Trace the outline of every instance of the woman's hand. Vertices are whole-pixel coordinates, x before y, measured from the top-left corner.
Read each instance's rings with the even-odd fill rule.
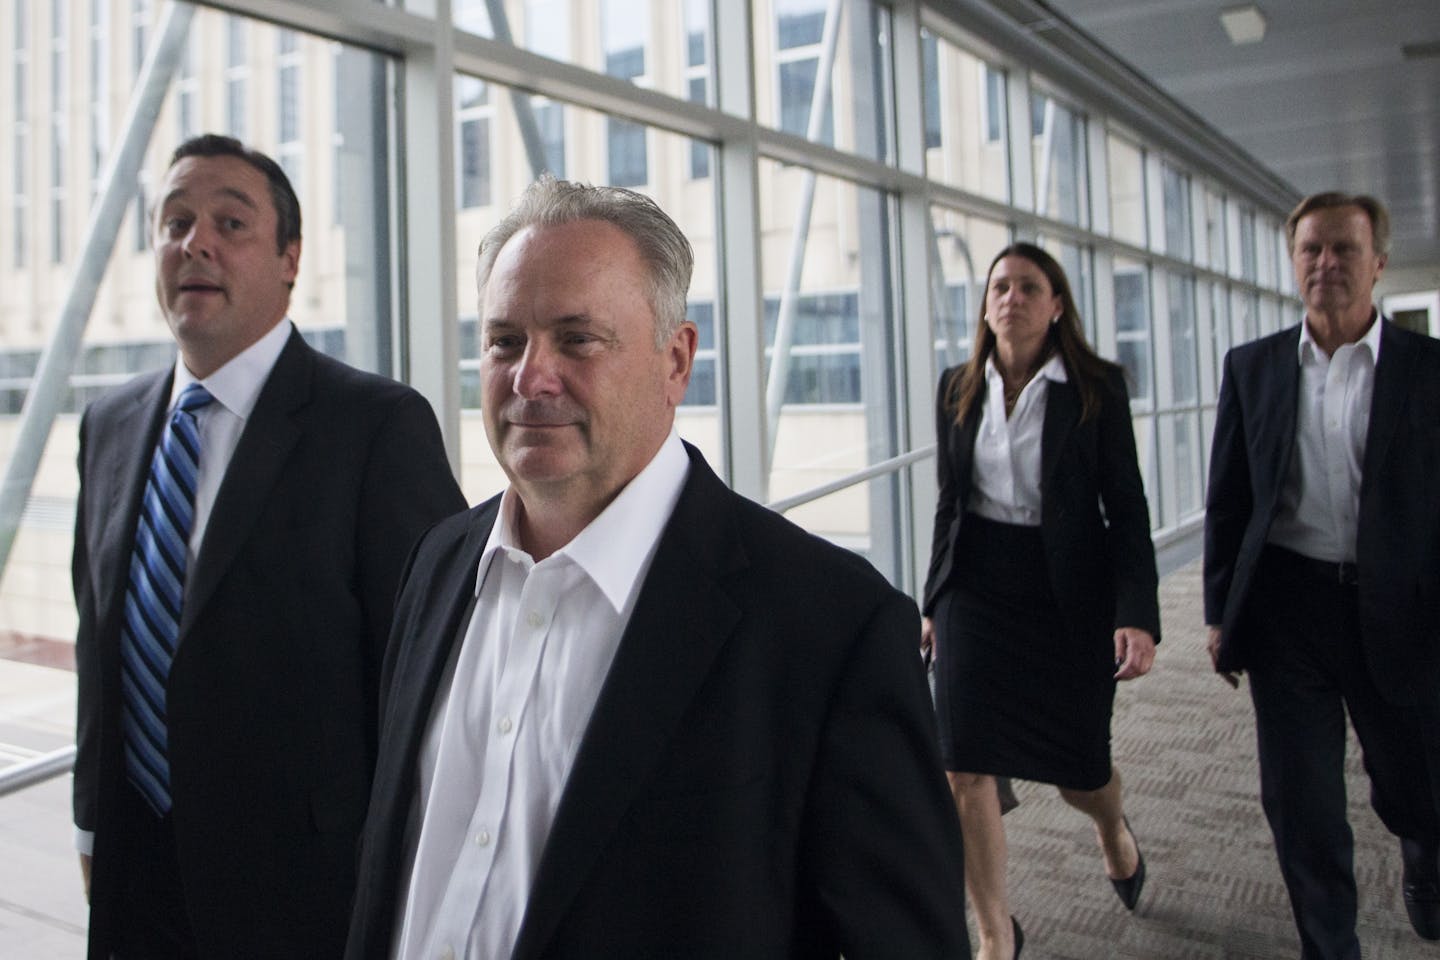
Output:
[[[920,640],[920,648],[922,655],[927,654],[933,659],[935,655],[935,639],[933,622],[930,617],[922,617],[922,626]]]
[[[1147,631],[1136,627],[1121,627],[1114,632],[1114,640],[1116,667],[1115,679],[1122,681],[1142,676],[1150,671],[1155,655],[1155,642],[1152,635]]]

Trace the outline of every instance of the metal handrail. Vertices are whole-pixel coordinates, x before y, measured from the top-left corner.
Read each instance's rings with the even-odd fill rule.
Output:
[[[937,444],[931,444],[876,463],[857,472],[791,496],[772,501],[766,505],[769,509],[782,514],[794,508],[855,485],[901,469],[933,455],[937,449]]]
[[[73,769],[76,752],[76,746],[70,745],[0,769],[0,797],[4,797],[44,781],[69,772]]]

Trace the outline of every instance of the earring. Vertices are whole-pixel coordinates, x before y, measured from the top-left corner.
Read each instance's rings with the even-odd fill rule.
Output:
[[[1064,314],[1056,314],[1050,322],[1052,326],[1053,325],[1057,324],[1063,315]]]

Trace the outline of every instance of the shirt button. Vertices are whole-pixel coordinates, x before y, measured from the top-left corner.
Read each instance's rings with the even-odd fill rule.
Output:
[[[486,830],[481,829],[475,836],[474,841],[477,846],[483,847],[488,846],[491,840],[491,834]]]
[[[497,728],[501,734],[507,734],[512,731],[513,725],[511,719],[507,716],[501,718],[497,724]]]
[[[439,960],[455,960],[456,955],[453,949],[447,945],[438,953]]]
[[[530,611],[527,616],[527,622],[531,628],[538,628],[545,622],[543,617],[538,611]]]

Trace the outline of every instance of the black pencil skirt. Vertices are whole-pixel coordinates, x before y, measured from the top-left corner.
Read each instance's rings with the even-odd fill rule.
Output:
[[[1110,723],[1115,687],[1112,625],[1067,623],[1056,603],[1048,575],[1040,529],[997,522],[972,514],[964,515],[949,584],[938,599],[933,618],[936,634],[936,707],[943,759],[947,770],[1008,776],[1082,790],[1098,789],[1110,780]]]

